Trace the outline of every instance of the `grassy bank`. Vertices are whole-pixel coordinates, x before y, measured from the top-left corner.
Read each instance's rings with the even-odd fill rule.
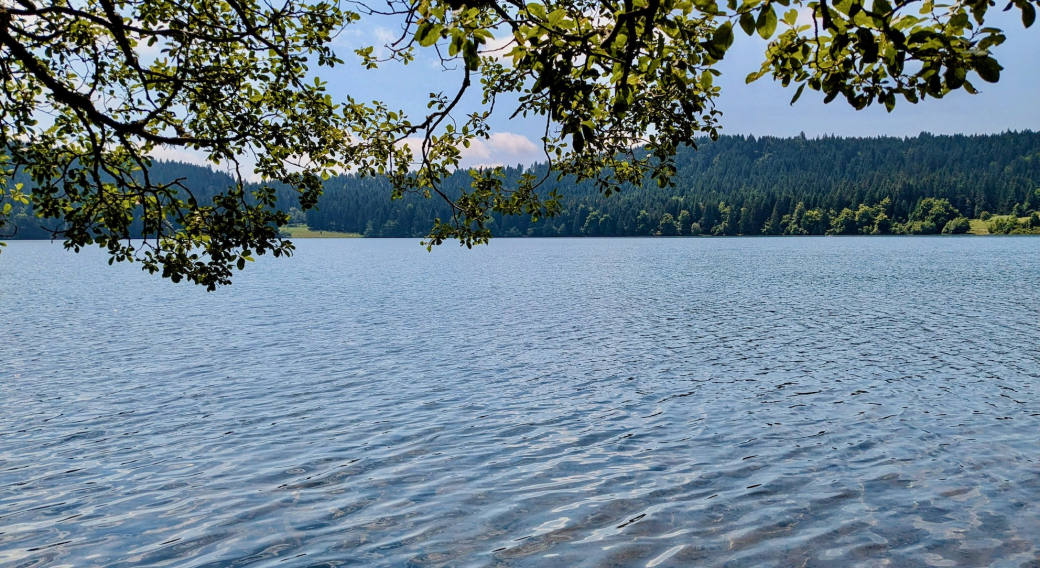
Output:
[[[324,238],[360,238],[364,236],[359,233],[350,233],[330,231],[320,231],[312,230],[305,225],[291,225],[282,228],[282,232],[283,236],[293,239]],[[1009,215],[995,215],[985,220],[979,219],[969,219],[970,227],[967,234],[978,235],[990,235],[989,227],[995,220],[1008,218],[1012,217]],[[1029,218],[1027,217],[1018,217],[1019,223],[1027,223]]]
[[[989,221],[985,221],[980,219],[970,219],[969,221],[970,225],[969,234],[980,235],[990,235],[988,228]]]
[[[1012,219],[1012,215],[993,215],[985,220],[979,219],[969,219],[970,227],[968,234],[983,235],[988,235],[992,234],[990,229],[995,222],[1004,221]],[[1017,217],[1018,224],[1028,226],[1030,217]],[[1018,232],[1015,234],[1037,234],[1036,229],[1028,229],[1024,232]]]
[[[349,233],[329,231],[316,231],[312,230],[305,225],[289,225],[281,229],[281,232],[289,238],[294,239],[317,238],[357,238],[363,236],[358,233]]]

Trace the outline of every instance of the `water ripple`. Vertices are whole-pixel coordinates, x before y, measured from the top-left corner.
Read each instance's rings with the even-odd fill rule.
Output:
[[[0,324],[5,334],[0,363],[0,565],[7,566],[692,566],[1040,566],[1040,360],[1035,349],[1040,340],[1040,240],[1024,238],[672,239],[499,240],[484,249],[424,251],[412,241],[306,241],[290,261],[260,261],[229,289],[210,294],[146,277],[131,267],[103,267],[95,253],[72,256],[47,243],[14,242],[0,258]]]

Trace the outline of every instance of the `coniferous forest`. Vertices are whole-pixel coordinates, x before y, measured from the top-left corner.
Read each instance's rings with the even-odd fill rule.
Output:
[[[684,148],[677,154],[674,186],[661,188],[651,182],[639,188],[631,187],[604,198],[593,185],[548,177],[543,190],[556,189],[562,197],[563,214],[534,222],[524,217],[496,216],[490,225],[496,237],[695,235],[924,234],[968,232],[968,219],[989,219],[990,215],[1010,216],[989,221],[990,232],[1023,234],[1040,230],[1040,133],[1028,131],[979,136],[922,134],[912,138],[794,138],[723,136],[717,141],[702,140],[697,149]],[[451,216],[447,202],[410,195],[392,201],[387,180],[346,175],[328,180],[317,209],[305,212],[289,209],[296,223],[305,223],[311,230],[359,233],[369,237],[423,237],[437,218],[447,220]],[[224,190],[230,180],[214,170],[172,162],[156,163],[152,176],[169,179],[180,178],[200,196]],[[21,238],[46,238],[51,234],[38,228],[27,208],[13,216]],[[461,171],[444,183],[448,194],[468,184],[471,177]],[[507,185],[517,180],[525,168],[519,166],[503,168]],[[531,167],[536,174],[545,174],[544,164]]]
[[[1027,216],[1040,207],[1040,133],[1024,132],[979,136],[936,136],[924,134],[914,138],[792,138],[725,136],[678,152],[675,186],[662,189],[651,183],[603,198],[592,184],[546,181],[546,188],[556,188],[563,197],[564,214],[533,223],[522,217],[496,217],[492,225],[495,236],[571,236],[829,234],[940,233],[955,219],[1008,215]],[[375,237],[417,237],[425,235],[436,218],[446,219],[451,214],[444,202],[411,196],[392,202],[385,197],[391,192],[386,181],[345,176],[328,181],[317,211],[307,212],[307,224],[311,229],[360,233]],[[518,178],[523,168],[505,168],[507,182]],[[954,223],[947,232],[966,232],[968,225]],[[455,183],[467,183],[468,175],[458,174]]]

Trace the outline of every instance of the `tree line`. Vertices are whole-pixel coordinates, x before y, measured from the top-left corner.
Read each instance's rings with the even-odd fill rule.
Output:
[[[534,222],[525,217],[495,215],[490,223],[494,236],[569,236],[726,235],[923,234],[967,232],[969,218],[991,215],[1029,216],[1040,207],[1040,133],[1027,131],[988,135],[920,136],[909,138],[777,137],[723,136],[717,141],[702,140],[696,149],[683,147],[676,156],[677,171],[673,187],[623,187],[619,193],[603,198],[592,184],[549,178],[543,190],[556,189],[562,196],[563,214]],[[423,237],[436,218],[447,219],[451,213],[446,203],[408,195],[397,201],[386,200],[391,188],[385,180],[342,176],[328,181],[316,210],[306,212],[306,223],[311,229],[360,233],[370,237]],[[544,166],[525,167],[503,167],[506,185],[513,182],[526,170],[544,176]],[[456,174],[446,186],[458,188],[468,183],[468,175]]]
[[[987,135],[920,135],[912,138],[778,137],[723,136],[717,141],[701,140],[697,149],[686,147],[677,152],[674,186],[661,188],[651,183],[638,188],[627,186],[606,198],[591,184],[550,176],[539,190],[560,193],[563,212],[556,217],[534,221],[528,216],[493,215],[489,223],[494,237],[565,236],[911,234],[965,233],[969,229],[968,219],[986,218],[992,233],[1038,232],[1029,218],[1040,208],[1040,133],[1026,131]],[[359,233],[369,237],[424,237],[438,218],[445,222],[452,214],[447,202],[409,194],[391,201],[391,185],[387,179],[346,175],[327,179],[316,209],[303,212],[287,206],[294,223],[307,225],[311,230]],[[175,162],[156,162],[150,175],[165,180],[181,179],[203,201],[227,188],[232,179],[217,170]],[[17,206],[10,219],[19,228],[15,238],[49,238],[51,234],[36,221],[29,206]],[[545,165],[503,167],[504,185],[515,184],[524,173],[545,176]],[[464,171],[448,178],[443,188],[450,194],[467,186],[472,178]],[[287,188],[280,188],[279,202],[290,204],[296,199]]]

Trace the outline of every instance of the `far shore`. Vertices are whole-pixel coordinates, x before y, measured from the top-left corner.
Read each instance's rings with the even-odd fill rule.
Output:
[[[989,228],[989,224],[998,219],[1005,219],[1011,217],[1011,215],[994,215],[985,220],[981,219],[969,219],[970,227],[968,234],[981,235],[990,235]],[[1029,217],[1017,217],[1019,223],[1026,223],[1029,219]]]
[[[363,236],[359,233],[352,233],[329,231],[318,231],[312,230],[305,225],[289,225],[281,228],[282,235],[292,239],[325,238],[359,238]]]
[[[318,238],[364,238],[361,233],[349,233],[330,231],[315,231],[304,225],[290,225],[280,229],[285,237],[297,239]],[[984,220],[977,218],[969,220],[970,228],[965,235],[990,235],[989,226],[994,220],[1010,217],[1010,215],[994,215]],[[936,236],[934,235],[906,235],[889,234],[877,236]],[[1028,221],[1029,217],[1018,217],[1019,222],[1024,223]],[[701,237],[710,237],[714,235],[691,235]],[[766,236],[764,235],[738,235],[742,236]],[[494,238],[510,238],[503,235]],[[860,235],[864,237],[873,235]]]
[[[297,239],[347,238],[364,238],[363,234],[345,232],[313,230],[305,225],[288,225],[280,229],[282,238]],[[1010,215],[994,215],[986,220],[980,219],[969,219],[970,229],[964,234],[981,236],[990,235],[989,226],[994,220],[1010,217]],[[33,240],[48,240],[46,239],[27,239],[7,238],[0,241]],[[937,236],[935,235],[906,235],[889,234],[880,236]],[[1029,217],[1018,217],[1019,222],[1024,223],[1028,221]],[[699,237],[710,237],[713,235],[691,235]],[[766,236],[764,235],[737,235],[741,236]],[[495,238],[510,238],[503,235]],[[872,235],[859,235],[863,237]]]

